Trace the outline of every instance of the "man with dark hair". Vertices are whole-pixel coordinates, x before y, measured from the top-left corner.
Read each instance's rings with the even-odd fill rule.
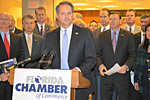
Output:
[[[136,13],[134,9],[129,9],[128,11],[127,9],[126,16],[126,20],[127,24],[126,25],[121,27],[122,29],[127,30],[133,33],[134,34],[135,34],[141,31],[140,26],[139,26],[135,24],[136,18]]]
[[[110,28],[109,21],[109,16],[110,14],[109,9],[105,8],[101,9],[99,14],[100,18],[100,22],[102,26],[91,33],[93,33],[94,40],[95,42],[96,43],[100,33],[109,29]]]
[[[138,33],[134,35],[135,39],[136,47],[136,49],[138,49],[138,45],[144,42],[145,34],[145,27],[146,25],[149,21],[149,15],[143,14],[140,18],[140,20],[141,32]]]
[[[20,34],[22,37],[23,42],[25,51],[25,59],[29,58],[30,57],[32,58],[33,57],[40,54],[43,51],[44,47],[44,39],[39,35],[34,33],[33,31],[35,27],[35,21],[33,16],[29,15],[25,15],[24,17],[23,15],[22,21],[24,32],[21,34]],[[39,58],[35,59],[34,59],[24,65],[25,68],[37,68],[38,66],[38,64]]]
[[[22,38],[16,34],[15,34],[10,31],[9,30],[10,20],[10,16],[6,13],[0,13],[0,62],[4,61],[9,59],[16,58],[17,62],[19,62],[23,60],[24,60],[24,50],[22,40]],[[1,72],[3,71],[1,69],[0,71],[0,99],[3,100],[12,100],[12,87],[11,89],[9,82],[8,84],[8,80],[9,76],[8,73]]]
[[[33,32],[39,35],[40,35],[45,38],[46,35],[52,28],[53,27],[47,24],[45,24],[46,16],[46,11],[44,7],[39,7],[35,9],[35,16],[37,20],[36,25]]]
[[[135,59],[135,45],[134,38],[133,34],[120,28],[121,22],[121,16],[120,14],[116,12],[112,12],[110,15],[110,29],[101,33],[99,36],[99,38],[97,48],[97,56],[98,60],[97,65],[99,65],[99,71],[101,75],[101,100],[111,100],[113,94],[114,88],[116,88],[119,99],[120,100],[129,100],[129,80],[130,82],[129,75],[130,75],[129,71],[133,66]],[[120,69],[115,73],[111,75],[107,76],[109,75],[104,74],[104,71],[106,71],[113,67],[117,62],[120,66]]]
[[[78,100],[88,100],[89,98],[89,94],[92,94],[94,91],[92,79],[91,74],[91,70],[94,66],[96,63],[96,56],[95,47],[91,32],[90,30],[86,28],[82,28],[77,26],[72,23],[73,19],[74,8],[72,4],[70,2],[66,1],[63,1],[59,3],[56,8],[57,15],[56,16],[58,19],[60,23],[60,27],[59,27],[46,35],[46,49],[51,48],[55,50],[56,50],[56,56],[52,63],[51,68],[56,69],[64,69],[80,71],[84,77],[88,79],[91,83],[90,87],[85,89],[76,89],[76,94],[75,99]]]
[[[92,20],[89,24],[88,28],[92,31],[96,30],[98,27],[98,23],[94,20]]]
[[[22,30],[19,29],[15,27],[15,21],[12,15],[10,15],[10,19],[11,23],[10,22],[9,29],[10,31],[17,34],[22,33]]]

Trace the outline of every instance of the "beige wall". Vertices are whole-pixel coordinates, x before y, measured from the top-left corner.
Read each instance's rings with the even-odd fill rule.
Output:
[[[0,5],[0,13],[5,12],[11,15],[13,15],[16,22],[16,26],[21,29],[22,27],[21,21],[22,15],[22,0],[1,0]]]

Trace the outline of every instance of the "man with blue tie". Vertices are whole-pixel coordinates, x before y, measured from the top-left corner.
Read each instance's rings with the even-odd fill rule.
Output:
[[[129,71],[133,65],[133,64],[135,60],[135,45],[134,38],[133,34],[120,28],[121,24],[121,15],[117,12],[112,12],[110,15],[110,29],[106,31],[101,33],[98,40],[97,51],[97,55],[99,67],[99,71],[102,77],[101,78],[101,100],[112,100],[112,97],[113,93],[115,87],[116,89],[119,100],[129,100],[129,83],[130,79],[129,76],[130,76]],[[121,68],[115,73],[109,76],[103,73],[113,67],[117,62],[119,64]]]
[[[46,49],[51,48],[55,50],[56,50],[56,56],[51,65],[51,68],[56,69],[67,69],[80,71],[84,77],[88,79],[91,83],[90,87],[85,89],[76,89],[76,100],[88,100],[89,98],[89,94],[93,93],[94,91],[91,74],[91,69],[95,66],[96,62],[96,55],[94,41],[90,30],[86,28],[82,28],[75,25],[71,22],[73,21],[74,9],[73,5],[70,2],[66,1],[62,1],[64,2],[60,2],[58,6],[56,8],[57,15],[56,16],[58,19],[60,23],[60,27],[59,27],[46,35]]]

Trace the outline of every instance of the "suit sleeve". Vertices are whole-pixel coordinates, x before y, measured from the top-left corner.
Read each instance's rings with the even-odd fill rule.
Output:
[[[80,68],[83,75],[87,73],[88,71],[92,71],[91,70],[95,65],[97,61],[96,58],[96,53],[95,46],[91,31],[89,30],[87,30],[85,42],[85,52],[84,56],[85,54],[84,58],[85,56],[84,61],[79,67]]]
[[[100,34],[99,37],[97,41],[96,50],[97,64],[96,65],[98,69],[100,65],[103,64],[102,57],[103,59],[102,51],[102,47],[103,43],[102,41],[101,43],[102,39]]]
[[[128,51],[127,50],[128,54],[128,58],[126,62],[125,61],[125,66],[126,64],[129,68],[131,70],[134,65],[136,53],[135,52],[135,42],[133,34],[130,34],[129,36],[128,45],[128,49],[127,47]]]
[[[19,48],[18,46],[19,52],[19,54],[17,60],[18,58],[18,62],[19,62],[25,59],[25,54],[23,41],[21,36],[18,37],[19,39],[18,43],[19,41]]]

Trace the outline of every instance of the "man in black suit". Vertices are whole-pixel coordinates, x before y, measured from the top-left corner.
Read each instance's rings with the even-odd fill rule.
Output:
[[[9,26],[9,31],[10,31],[17,34],[22,33],[22,30],[19,29],[15,27],[15,21],[12,15],[10,15],[10,18],[11,22]]]
[[[53,28],[51,25],[45,24],[46,17],[47,15],[46,16],[46,11],[44,7],[39,7],[35,9],[35,16],[37,20],[36,25],[33,32],[45,38],[46,34]]]
[[[138,49],[138,45],[144,42],[145,34],[145,27],[146,25],[149,21],[149,15],[148,15],[145,14],[141,16],[140,19],[141,32],[134,34],[135,41],[136,49],[137,50]]]
[[[83,76],[88,79],[91,83],[90,87],[85,89],[76,89],[76,100],[88,100],[89,98],[89,94],[93,93],[94,90],[93,87],[91,75],[91,70],[94,66],[96,63],[96,56],[95,47],[91,32],[90,30],[86,28],[82,28],[72,24],[73,18],[74,7],[73,6],[70,2],[66,1],[62,1],[64,2],[60,2],[58,6],[56,8],[57,15],[56,16],[58,19],[60,23],[60,27],[51,32],[46,35],[46,49],[49,48],[56,50],[56,56],[52,63],[51,68],[56,69],[68,69],[72,70],[81,71]]]
[[[92,32],[94,39],[94,40],[96,44],[100,33],[109,29],[110,29],[109,20],[109,18],[110,12],[108,8],[104,8],[102,9],[101,9],[99,14],[100,18],[100,22],[102,26],[94,31]]]
[[[35,56],[40,55],[41,51],[42,52],[44,48],[44,40],[41,36],[34,33],[33,32],[33,31],[35,27],[35,21],[33,16],[29,15],[25,15],[22,19],[22,21],[24,32],[21,34],[20,35],[22,36],[25,52],[25,59],[29,58],[30,56],[31,58]],[[38,64],[39,58],[34,58],[36,59],[32,58],[34,59],[30,61],[31,62],[26,63],[24,67],[27,68],[37,68],[38,66]],[[31,46],[30,43],[30,39],[31,41]]]
[[[101,100],[111,100],[113,94],[114,88],[116,88],[119,99],[120,100],[129,100],[129,82],[130,80],[129,75],[130,77],[129,71],[133,65],[133,64],[135,60],[135,45],[134,38],[133,34],[127,31],[120,29],[121,21],[121,16],[120,14],[116,12],[112,12],[110,15],[110,30],[105,31],[100,34],[97,47],[97,53],[99,69],[100,74],[102,75],[101,80]],[[115,73],[109,76],[103,73],[113,67],[117,62],[121,67],[121,69],[116,72],[118,73]]]
[[[22,38],[15,34],[9,31],[10,19],[9,15],[5,13],[1,13],[0,16],[0,62],[4,61],[9,59],[16,58],[18,62],[24,59],[24,50],[22,42]],[[12,89],[9,84],[7,80],[8,80],[9,76],[7,73],[2,73],[1,69],[0,71],[0,99],[3,100],[12,100]]]

